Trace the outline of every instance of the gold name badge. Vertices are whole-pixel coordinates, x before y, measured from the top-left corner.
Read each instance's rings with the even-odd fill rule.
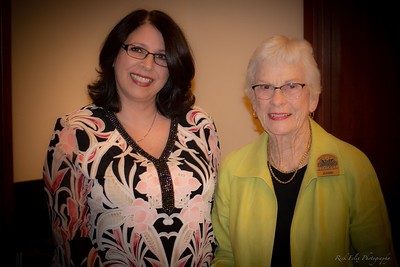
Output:
[[[317,175],[320,176],[329,176],[338,175],[339,173],[339,166],[338,161],[336,156],[332,154],[325,154],[318,157],[317,162]]]

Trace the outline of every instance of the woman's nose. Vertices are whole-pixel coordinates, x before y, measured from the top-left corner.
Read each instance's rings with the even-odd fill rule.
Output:
[[[275,89],[273,93],[271,100],[270,98],[271,103],[275,104],[279,104],[286,101],[287,100],[285,95],[281,89]]]
[[[150,54],[146,54],[148,55],[142,60],[142,65],[147,69],[152,69],[155,63],[154,60],[154,55]]]

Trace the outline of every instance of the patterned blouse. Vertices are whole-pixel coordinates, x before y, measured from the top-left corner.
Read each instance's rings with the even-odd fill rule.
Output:
[[[54,266],[210,266],[216,246],[210,215],[220,156],[220,145],[215,126],[211,118],[199,108],[193,108],[186,115],[172,120],[167,144],[160,157],[156,158],[143,151],[126,132],[113,113],[94,105],[88,105],[77,111],[58,119],[48,149],[43,171],[43,175],[55,245]]]

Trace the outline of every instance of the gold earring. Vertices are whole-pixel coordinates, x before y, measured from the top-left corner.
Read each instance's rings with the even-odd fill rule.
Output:
[[[257,115],[255,111],[253,110],[252,116],[254,117],[252,118],[257,118]]]
[[[314,112],[310,112],[309,115],[309,117],[313,119],[314,117]]]

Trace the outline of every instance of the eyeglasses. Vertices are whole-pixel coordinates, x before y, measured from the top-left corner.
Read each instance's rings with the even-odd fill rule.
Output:
[[[165,54],[159,53],[152,53],[143,48],[142,47],[130,44],[122,44],[122,48],[126,51],[127,55],[133,58],[142,60],[146,58],[149,54],[153,55],[153,59],[156,64],[163,67],[167,67],[168,66],[167,62],[167,58]]]
[[[257,84],[250,87],[254,90],[254,91],[257,98],[267,100],[273,97],[275,90],[279,89],[285,96],[287,98],[292,100],[298,98],[302,92],[302,88],[306,85],[302,83],[296,83],[290,82],[292,83],[288,83],[281,86],[274,86],[270,84]]]

